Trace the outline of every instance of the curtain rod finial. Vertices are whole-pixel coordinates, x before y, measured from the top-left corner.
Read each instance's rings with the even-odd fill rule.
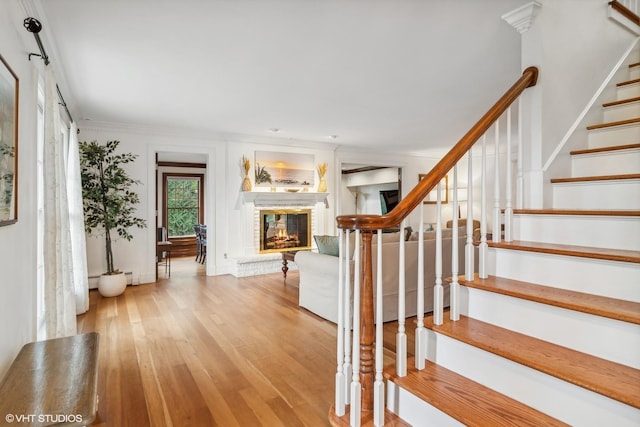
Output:
[[[38,19],[31,17],[29,17],[24,20],[23,24],[27,31],[37,34],[38,33],[42,30],[42,25]]]

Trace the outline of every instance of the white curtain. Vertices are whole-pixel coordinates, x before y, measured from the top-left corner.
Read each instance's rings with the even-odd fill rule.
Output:
[[[76,334],[76,303],[72,256],[72,249],[66,179],[64,143],[62,136],[56,83],[51,68],[47,66],[45,78],[45,132],[43,166],[44,182],[44,293],[46,338],[54,338]]]
[[[89,292],[86,247],[86,237],[84,227],[84,218],[80,166],[79,149],[77,133],[77,126],[73,122],[70,127],[67,166],[67,190],[69,213],[72,257],[76,304],[76,314],[81,314],[89,310]]]

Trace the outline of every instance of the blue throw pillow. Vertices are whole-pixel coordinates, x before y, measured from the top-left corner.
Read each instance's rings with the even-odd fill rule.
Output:
[[[316,243],[319,253],[334,256],[339,256],[339,245],[338,236],[318,235],[313,235],[314,239]]]

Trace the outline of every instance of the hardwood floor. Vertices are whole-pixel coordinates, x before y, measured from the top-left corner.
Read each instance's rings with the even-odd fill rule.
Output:
[[[298,307],[298,271],[290,271],[285,285],[281,273],[244,278],[225,276],[207,277],[191,258],[173,261],[171,279],[165,279],[162,269],[158,283],[130,287],[119,297],[103,298],[95,290],[90,293],[91,306],[89,312],[78,317],[78,332],[100,332],[99,373],[99,407],[96,426],[328,426],[328,411],[334,400],[335,347],[336,325]]]

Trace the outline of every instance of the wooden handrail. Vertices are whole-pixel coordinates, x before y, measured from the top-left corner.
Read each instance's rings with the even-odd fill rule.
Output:
[[[640,17],[633,11],[629,9],[617,0],[614,0],[608,3],[610,6],[632,22],[637,25],[640,25]]]
[[[449,171],[522,93],[526,88],[536,86],[539,70],[535,67],[527,67],[522,75],[514,84],[474,126],[459,141],[431,170],[426,177],[419,182],[398,204],[392,211],[384,215],[342,215],[337,217],[338,229],[357,229],[370,231],[398,226],[402,220],[408,216],[437,185]]]
[[[360,304],[357,309],[359,314],[359,325],[353,325],[360,330],[359,347],[359,381],[362,388],[359,405],[354,404],[351,409],[359,408],[362,413],[368,413],[373,410],[374,402],[373,390],[374,378],[375,348],[372,266],[371,244],[373,231],[397,226],[409,215],[436,186],[450,170],[471,148],[477,141],[503,114],[525,89],[536,84],[539,70],[534,67],[528,67],[517,81],[448,153],[432,169],[391,212],[385,215],[345,215],[337,217],[338,227],[342,229],[362,231],[360,246],[362,253],[360,268],[361,279],[359,284],[355,282],[354,286],[359,286],[360,296]]]

